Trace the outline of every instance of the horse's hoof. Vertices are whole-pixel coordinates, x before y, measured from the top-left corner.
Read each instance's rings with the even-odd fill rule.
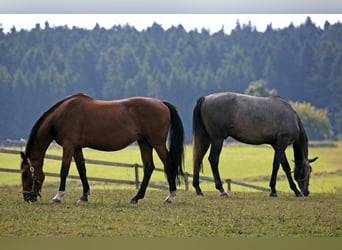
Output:
[[[52,199],[51,203],[53,204],[57,204],[61,203],[61,200],[57,199]]]
[[[228,197],[228,196],[227,192],[224,191],[220,193],[220,197]]]
[[[301,192],[300,192],[296,194],[296,197],[304,197],[304,194]]]
[[[272,197],[278,197],[277,193],[275,192],[271,192],[269,196]]]
[[[87,196],[82,196],[79,198],[79,202],[88,202],[88,200]]]
[[[204,193],[201,191],[199,191],[195,193],[199,196],[204,196]]]
[[[87,204],[88,202],[88,200],[79,199],[77,202],[77,204]]]
[[[165,205],[166,204],[168,204],[172,203],[172,200],[167,198],[167,199],[164,200]]]
[[[131,199],[130,204],[137,204],[138,202],[139,201],[135,199]]]

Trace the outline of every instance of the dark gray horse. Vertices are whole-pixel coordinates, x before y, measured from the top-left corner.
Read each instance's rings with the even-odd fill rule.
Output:
[[[202,165],[202,160],[210,145],[211,145],[209,159],[216,187],[220,192],[222,196],[227,195],[223,188],[218,168],[219,159],[224,139],[230,136],[235,139],[241,142],[255,145],[266,144],[270,144],[275,151],[273,163],[273,168],[270,183],[271,192],[270,196],[276,197],[277,193],[275,187],[277,174],[280,164],[286,174],[290,187],[294,192],[296,196],[309,196],[309,180],[312,169],[309,163],[315,161],[317,157],[311,160],[308,159],[308,139],[302,123],[297,114],[288,103],[279,97],[257,97],[233,93],[216,93],[203,97],[199,98],[193,112],[193,158],[194,170],[193,185],[198,195],[203,195],[199,185],[199,172]],[[293,143],[294,159],[295,163],[294,176],[298,184],[301,191],[298,190],[291,175],[291,169],[285,154],[285,148]]]

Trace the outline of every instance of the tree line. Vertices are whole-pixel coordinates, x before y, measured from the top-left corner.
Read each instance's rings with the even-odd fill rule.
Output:
[[[228,34],[223,29],[212,34],[207,29],[186,31],[181,25],[164,30],[159,24],[155,23],[143,31],[138,31],[131,25],[116,25],[109,29],[105,29],[97,24],[90,30],[74,27],[61,26],[51,27],[47,21],[43,28],[38,24],[31,30],[18,30],[14,27],[6,34],[0,26],[0,141],[9,138],[27,138],[33,124],[43,112],[59,100],[79,91],[100,99],[117,99],[132,96],[148,96],[168,100],[176,105],[182,117],[187,135],[187,140],[191,141],[191,122],[192,110],[198,97],[214,92],[227,91],[244,92],[251,82],[261,80],[267,82],[269,88],[276,90],[278,94],[287,100],[295,102],[306,102],[326,111],[333,128],[334,137],[342,133],[342,23],[331,24],[327,21],[322,29],[317,27],[308,16],[299,27],[290,23],[288,27],[281,29],[273,29],[270,23],[264,32],[258,32],[251,23],[245,24],[236,23],[235,28]]]

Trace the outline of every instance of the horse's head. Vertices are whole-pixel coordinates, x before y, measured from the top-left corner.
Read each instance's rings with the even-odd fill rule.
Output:
[[[24,201],[29,202],[33,202],[37,201],[37,197],[41,195],[40,194],[41,189],[45,176],[42,170],[38,170],[32,163],[30,159],[22,152],[21,151],[21,156],[22,160],[21,164],[22,186],[22,190]]]
[[[312,159],[307,159],[303,161],[301,166],[296,166],[295,169],[294,174],[295,180],[296,180],[301,191],[304,196],[308,196],[310,192],[309,191],[309,185],[310,177],[312,170],[312,168],[310,164],[318,159],[318,157],[316,157]]]

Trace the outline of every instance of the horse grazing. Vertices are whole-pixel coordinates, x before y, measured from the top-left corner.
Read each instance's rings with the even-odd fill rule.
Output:
[[[87,147],[104,151],[114,151],[122,149],[137,140],[141,152],[141,156],[144,168],[144,176],[140,187],[135,197],[131,198],[131,203],[136,203],[144,197],[150,178],[155,167],[152,156],[153,149],[155,149],[164,166],[170,192],[165,201],[170,203],[176,194],[176,178],[183,174],[184,131],[182,122],[176,109],[172,104],[154,98],[134,97],[126,99],[109,101],[97,100],[83,94],[75,94],[55,104],[38,119],[31,131],[25,153],[21,152],[22,161],[21,166],[23,197],[25,201],[34,202],[40,194],[44,179],[43,164],[45,154],[48,147],[53,140],[63,147],[62,165],[61,165],[59,190],[53,200],[58,203],[65,192],[66,181],[72,157],[75,161],[83,187],[83,194],[79,201],[88,201],[88,196],[90,192],[86,172],[85,161],[83,155],[82,148]],[[165,145],[169,135],[169,151]]]
[[[193,185],[198,195],[203,195],[199,185],[199,172],[202,165],[202,160],[210,145],[211,145],[209,159],[216,187],[223,197],[227,195],[223,188],[218,168],[219,158],[224,140],[230,136],[235,139],[241,142],[254,145],[269,144],[273,147],[274,151],[273,169],[270,181],[270,185],[271,191],[270,196],[277,197],[276,186],[276,180],[277,174],[280,164],[286,174],[290,187],[294,192],[296,196],[309,196],[309,184],[310,174],[312,170],[310,162],[316,161],[317,157],[311,160],[308,159],[308,139],[302,123],[297,114],[288,103],[279,97],[257,97],[227,92],[229,93],[215,93],[198,99],[193,111],[193,162],[194,170]],[[295,166],[294,173],[294,177],[298,184],[301,191],[298,190],[292,178],[290,166],[286,157],[285,150],[290,144],[293,144]]]

